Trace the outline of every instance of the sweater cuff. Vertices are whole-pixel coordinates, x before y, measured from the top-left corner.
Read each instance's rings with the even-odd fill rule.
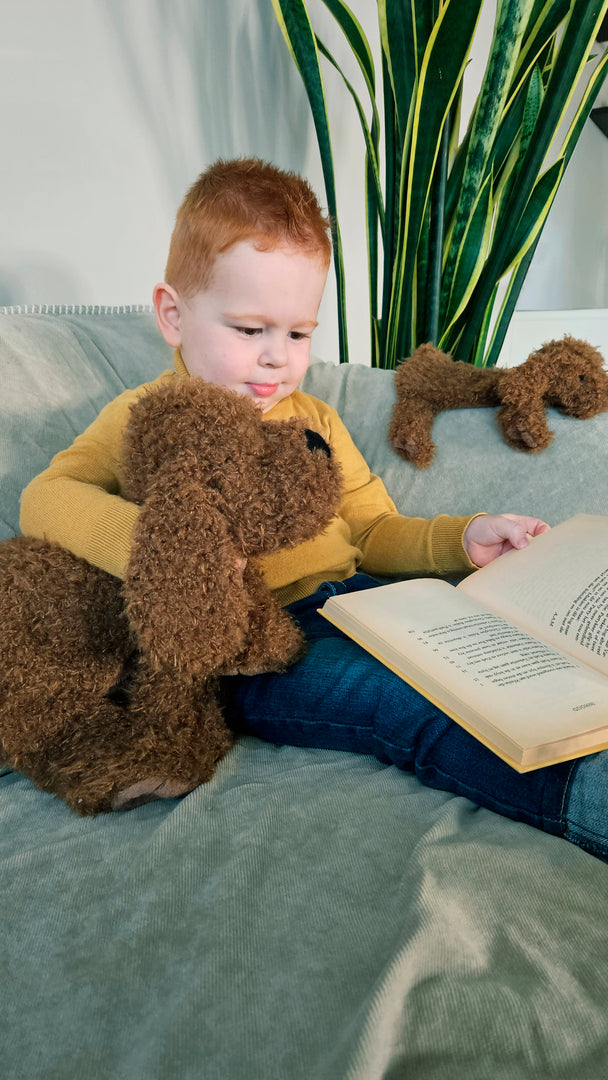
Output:
[[[140,506],[122,499],[117,498],[112,500],[112,507],[97,519],[95,532],[90,539],[90,552],[89,561],[115,576],[124,580],[127,566],[131,552],[133,535],[140,513]]]
[[[476,514],[467,516],[456,516],[440,515],[435,519],[432,540],[432,549],[434,561],[439,572],[446,574],[459,570],[470,571],[478,569],[477,565],[470,560],[463,543],[464,533],[469,523],[476,517],[484,515]],[[455,553],[459,553],[460,548],[460,564],[455,567]]]

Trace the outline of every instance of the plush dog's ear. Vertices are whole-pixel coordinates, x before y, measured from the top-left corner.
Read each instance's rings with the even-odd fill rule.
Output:
[[[142,503],[147,497],[149,486],[160,469],[170,460],[177,460],[185,449],[196,455],[201,476],[206,469],[215,472],[231,467],[234,446],[241,447],[243,456],[255,442],[258,430],[262,428],[262,416],[252,401],[234,391],[209,383],[198,377],[173,380],[151,389],[134,402],[123,438],[124,498]]]
[[[207,490],[197,477],[196,459],[191,454],[183,454],[158,471],[139,517],[124,584],[127,615],[141,650],[155,666],[171,665],[186,673],[206,675],[226,666],[242,651],[249,627],[250,600],[243,585],[244,557],[228,534],[225,519],[215,501],[214,493]]]

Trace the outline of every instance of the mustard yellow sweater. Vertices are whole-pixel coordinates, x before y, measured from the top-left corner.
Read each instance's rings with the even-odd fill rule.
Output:
[[[260,561],[266,582],[283,605],[313,592],[323,580],[343,580],[360,569],[371,574],[442,573],[473,569],[462,543],[462,535],[471,517],[438,516],[430,520],[400,516],[380,479],[372,474],[335,410],[313,397],[298,390],[266,412],[265,418],[281,420],[301,416],[326,439],[343,467],[345,487],[341,508],[324,534],[289,551],[277,553]],[[123,486],[122,439],[131,404],[146,388],[189,375],[177,350],[174,370],[164,372],[155,381],[121,394],[104,408],[94,422],[67,449],[57,454],[47,469],[31,481],[22,495],[20,525],[22,533],[54,542],[115,576],[124,577],[139,508],[121,497]]]

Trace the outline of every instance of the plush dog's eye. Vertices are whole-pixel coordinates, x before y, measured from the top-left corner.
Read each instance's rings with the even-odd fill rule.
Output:
[[[582,382],[585,380],[585,376],[583,373],[579,373],[579,381]]]

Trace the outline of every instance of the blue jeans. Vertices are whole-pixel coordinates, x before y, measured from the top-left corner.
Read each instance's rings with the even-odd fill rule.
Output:
[[[343,582],[325,582],[315,594],[293,603],[287,609],[303,629],[309,646],[306,656],[285,672],[225,678],[226,716],[237,732],[251,734],[274,743],[356,752],[373,755],[380,761],[413,772],[423,784],[463,796],[498,813],[568,839],[608,861],[608,840],[598,837],[597,807],[593,807],[594,823],[590,835],[580,820],[573,826],[566,811],[576,785],[574,779],[584,762],[567,762],[520,775],[358,645],[318,614],[326,599],[335,594],[376,587],[380,583],[364,574],[357,574]],[[608,753],[594,756],[608,759]]]

